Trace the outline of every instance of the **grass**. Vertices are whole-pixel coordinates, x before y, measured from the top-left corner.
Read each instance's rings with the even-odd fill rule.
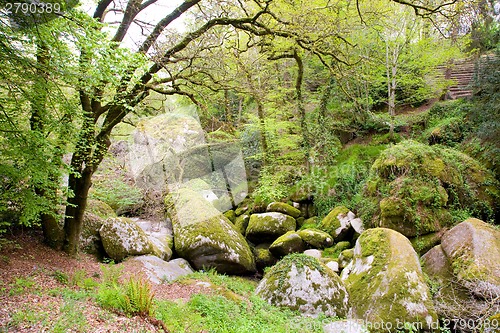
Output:
[[[93,318],[101,318],[105,323],[113,322],[118,325],[125,325],[122,330],[129,331],[124,317],[140,316],[148,321],[155,320],[162,323],[171,332],[214,332],[218,333],[235,332],[241,333],[250,332],[322,332],[323,325],[335,319],[322,317],[316,318],[303,317],[298,313],[290,310],[275,307],[254,295],[257,282],[253,279],[223,275],[211,270],[193,273],[180,278],[175,282],[189,284],[198,281],[208,282],[212,287],[212,294],[194,294],[189,301],[160,300],[154,297],[148,281],[133,277],[126,280],[121,280],[122,271],[119,265],[102,265],[100,279],[96,277],[88,277],[85,271],[75,271],[72,275],[59,271],[44,274],[59,282],[58,286],[47,291],[42,290],[38,296],[49,301],[42,306],[37,303],[24,305],[11,315],[9,322],[5,323],[0,329],[14,330],[29,327],[42,331],[59,332],[86,332],[94,329],[85,314],[90,305],[98,305],[91,313]],[[24,297],[30,297],[30,293],[37,292],[35,281],[31,276],[17,279],[9,285],[10,293]],[[143,332],[149,331],[144,327]]]

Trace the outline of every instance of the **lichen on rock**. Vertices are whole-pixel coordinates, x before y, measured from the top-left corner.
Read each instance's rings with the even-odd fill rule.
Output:
[[[418,258],[408,239],[401,234],[393,230],[384,228],[376,228],[365,231],[359,238],[354,249],[354,259],[342,272],[341,277],[345,282],[350,296],[352,308],[352,314],[354,318],[373,323],[389,323],[397,328],[398,322],[402,320],[413,323],[420,323],[425,330],[430,329],[431,325],[436,322],[437,318],[428,287],[425,282]]]
[[[330,269],[315,258],[302,254],[292,254],[285,257],[268,271],[255,290],[256,294],[275,306],[286,307],[300,312],[305,315],[316,316],[323,312],[326,316],[339,317],[346,317],[348,310],[348,295],[344,286],[339,277]]]

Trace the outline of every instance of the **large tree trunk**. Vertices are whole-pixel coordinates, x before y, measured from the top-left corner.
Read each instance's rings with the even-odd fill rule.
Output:
[[[69,178],[69,189],[73,192],[74,196],[68,200],[68,204],[66,208],[66,214],[64,226],[64,251],[71,255],[77,254],[79,250],[79,240],[83,223],[83,217],[87,202],[88,193],[91,186],[91,179],[93,172],[86,167],[80,176],[72,174]]]

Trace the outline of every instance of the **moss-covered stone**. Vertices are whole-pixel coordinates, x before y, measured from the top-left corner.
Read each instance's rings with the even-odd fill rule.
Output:
[[[115,261],[120,261],[129,256],[149,254],[154,253],[154,247],[145,233],[135,222],[127,218],[108,218],[102,225],[99,232],[106,254]]]
[[[224,214],[223,215],[234,224],[235,224],[236,219],[236,215],[234,211],[235,210],[231,210],[224,212]]]
[[[332,245],[333,243],[333,239],[331,235],[327,233],[317,229],[304,229],[299,231],[298,230],[298,234],[306,244],[310,247],[319,249],[323,249]]]
[[[257,269],[262,270],[267,267],[268,267],[272,266],[278,262],[278,259],[270,252],[269,248],[271,244],[267,243],[257,245],[253,250],[253,252],[255,259]]]
[[[296,222],[294,218],[286,214],[275,212],[268,213],[254,214],[250,216],[249,223],[245,235],[249,240],[255,243],[273,242],[277,238],[289,231],[295,231],[296,227]]]
[[[318,229],[328,233],[333,237],[336,237],[336,230],[341,227],[341,224],[339,218],[345,217],[350,210],[344,206],[339,206],[331,210],[327,216],[322,220],[318,226]]]
[[[95,255],[100,256],[104,255],[104,250],[99,232],[105,220],[105,218],[90,212],[86,211],[84,214],[82,228],[80,236],[80,249],[86,253]],[[111,210],[113,213],[115,212]]]
[[[348,295],[343,284],[338,277],[332,270],[328,268],[317,259],[303,254],[292,254],[284,258],[269,270],[256,288],[255,293],[270,303],[276,306],[285,307],[295,310],[307,315],[318,316],[321,312],[328,316],[346,317],[348,310]]]
[[[432,324],[436,322],[437,318],[428,287],[425,282],[418,258],[408,239],[396,231],[384,228],[376,228],[365,231],[358,239],[354,250],[354,259],[342,272],[341,278],[345,281],[351,300],[353,318],[362,319],[373,324],[391,323],[393,327],[397,327],[398,321],[402,320],[413,323],[420,323],[425,330],[429,330]],[[371,332],[387,332],[387,329],[375,329]]]
[[[430,288],[437,313],[439,317],[450,322],[455,321],[456,326],[455,329],[460,332],[469,332],[471,328],[479,328],[482,324],[478,319],[477,315],[481,313],[484,317],[488,317],[488,313],[492,314],[500,312],[500,303],[492,307],[490,302],[481,297],[477,297],[464,287],[454,276],[452,267],[441,245],[437,245],[421,257],[423,271],[427,274],[427,282]],[[459,327],[464,325],[469,327]],[[456,321],[459,317],[459,322]]]
[[[461,222],[457,217],[462,216],[460,209],[466,209],[476,216],[491,220],[498,210],[500,188],[497,182],[489,171],[472,158],[456,150],[439,146],[429,146],[410,140],[406,140],[382,152],[379,157],[373,164],[358,209],[362,214],[362,219],[367,227],[384,227],[396,230],[408,237],[420,236],[439,231],[443,228]]]
[[[250,218],[250,216],[246,214],[242,214],[244,215],[237,216],[235,220],[234,225],[236,230],[243,235],[245,235],[246,229],[247,229]]]
[[[456,226],[443,235],[441,245],[443,250],[451,264],[453,273],[457,280],[474,294],[480,297],[492,299],[500,295],[500,231],[496,228],[480,220],[474,218],[470,218]]]
[[[269,212],[277,212],[285,214],[294,217],[292,218],[297,218],[301,215],[301,211],[298,209],[286,203],[280,202],[272,202],[267,206],[266,211]]]
[[[441,242],[441,238],[444,230],[441,231],[429,234],[422,236],[417,236],[410,239],[410,241],[415,250],[419,255],[423,255],[435,246],[439,244]]]
[[[302,239],[297,232],[290,231],[279,237],[273,242],[269,248],[270,252],[276,257],[280,258],[284,256],[292,253],[303,252],[306,248],[304,243]]]
[[[175,212],[172,216],[175,250],[179,256],[188,259],[195,269],[214,268],[220,273],[235,274],[242,274],[255,271],[255,262],[248,244],[244,238],[235,228],[231,222],[199,194],[189,189],[181,189],[172,194],[173,204],[165,203],[169,206],[175,208]]]
[[[86,210],[86,212],[88,212],[96,215],[104,219],[115,217],[118,217],[113,209],[113,208],[104,202],[99,200],[93,199],[89,199],[87,203]]]

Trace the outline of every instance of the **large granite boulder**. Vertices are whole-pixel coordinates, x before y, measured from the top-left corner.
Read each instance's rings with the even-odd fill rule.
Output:
[[[147,236],[141,228],[133,221],[127,218],[120,217],[118,218],[110,218],[105,221],[100,228],[99,232],[106,254],[115,261],[120,261],[129,256],[134,256],[154,253],[155,249]]]
[[[494,227],[474,218],[470,218],[454,227],[443,236],[441,245],[436,246],[422,256],[423,270],[428,275],[436,310],[439,316],[450,321],[460,318],[459,322],[453,322],[456,332],[476,332],[487,317],[500,313],[499,289],[500,232]]]
[[[348,312],[348,295],[344,286],[339,277],[331,270],[315,258],[302,254],[292,254],[285,257],[269,270],[256,288],[255,293],[271,304],[282,307],[286,307],[300,312],[306,315],[316,316],[323,312],[326,316],[339,317],[345,317]]]
[[[251,214],[249,222],[245,234],[248,239],[253,242],[256,243],[272,242],[282,235],[289,231],[295,231],[296,227],[296,222],[294,218],[285,214],[277,212],[268,212],[270,213]]]
[[[171,214],[173,225],[175,250],[179,256],[188,260],[195,269],[214,268],[220,273],[235,274],[243,274],[255,271],[255,265],[254,258],[248,244],[242,235],[237,231],[232,223],[219,211],[215,208],[198,193],[190,189],[182,188],[167,197],[166,201],[170,200],[173,202],[166,202],[167,206],[175,211]]]
[[[371,332],[388,332],[388,327],[397,328],[403,321],[416,324],[425,330],[430,330],[436,322],[437,318],[430,293],[420,266],[419,259],[408,239],[401,234],[393,230],[384,228],[367,229],[358,239],[354,251],[354,259],[342,272],[341,277],[347,287],[352,307],[352,316],[357,319],[362,319],[372,324]]]
[[[500,297],[500,230],[480,220],[474,218],[470,218],[456,226],[443,235],[441,244],[443,251],[450,262],[453,269],[453,273],[458,282],[475,294],[480,297],[485,297],[489,299],[494,299]]]
[[[462,221],[457,221],[450,212],[458,207],[465,208],[488,221],[494,218],[500,193],[498,184],[491,172],[478,162],[469,156],[456,150],[439,146],[428,146],[409,139],[383,151],[373,164],[363,192],[363,202],[359,203],[363,210],[363,221],[367,227],[383,227],[393,229],[409,237],[420,236],[440,231],[442,228],[451,226]]]

